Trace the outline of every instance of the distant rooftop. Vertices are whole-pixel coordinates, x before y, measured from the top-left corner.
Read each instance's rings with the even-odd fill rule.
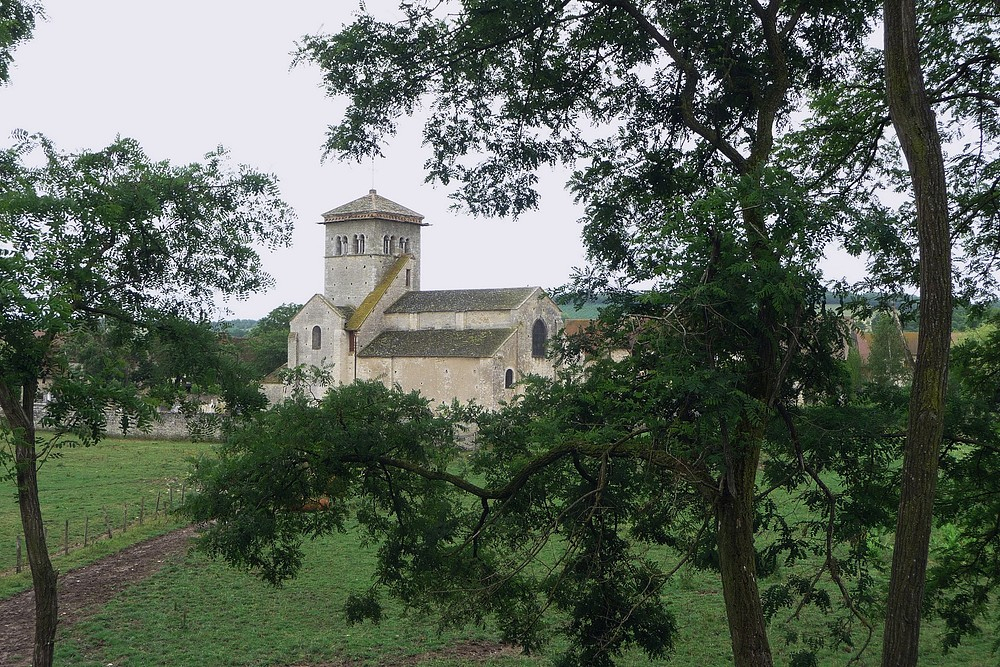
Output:
[[[378,194],[375,189],[371,189],[367,195],[330,210],[323,214],[323,223],[329,223],[372,218],[392,220],[424,225],[423,220],[424,216],[408,208],[394,202]]]

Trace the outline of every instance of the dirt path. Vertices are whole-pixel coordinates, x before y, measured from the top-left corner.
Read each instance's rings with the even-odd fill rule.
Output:
[[[185,553],[194,532],[192,526],[135,544],[89,565],[59,575],[59,606],[60,630],[73,625],[76,621],[99,608],[132,583],[143,580],[160,569],[170,557]],[[0,667],[17,667],[30,664],[34,627],[34,595],[30,590],[0,602]]]

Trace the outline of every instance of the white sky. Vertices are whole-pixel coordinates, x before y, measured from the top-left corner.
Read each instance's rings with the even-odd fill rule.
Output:
[[[229,302],[233,318],[259,318],[281,303],[303,302],[322,289],[323,229],[318,223],[322,212],[366,194],[373,181],[371,165],[319,160],[327,126],[336,122],[344,104],[323,95],[318,70],[305,65],[289,70],[294,43],[305,34],[336,31],[358,8],[356,0],[292,0],[282,4],[252,0],[174,0],[168,3],[130,0],[42,0],[48,19],[38,25],[34,38],[17,49],[10,84],[0,88],[0,145],[8,142],[12,129],[45,133],[63,150],[98,149],[120,135],[136,138],[152,158],[181,163],[193,161],[220,144],[230,150],[233,160],[278,175],[284,198],[298,214],[292,248],[264,256],[265,267],[275,277],[276,287],[245,302]],[[538,285],[548,288],[566,283],[573,268],[585,264],[578,221],[582,213],[563,189],[566,173],[542,173],[541,208],[516,221],[473,219],[449,210],[448,190],[424,184],[423,164],[427,153],[420,145],[420,123],[404,122],[375,168],[374,185],[381,195],[421,213],[431,225],[422,231],[422,289],[441,289]],[[366,0],[367,11],[386,17],[397,5],[397,0]],[[839,276],[851,262],[831,258],[830,271]]]

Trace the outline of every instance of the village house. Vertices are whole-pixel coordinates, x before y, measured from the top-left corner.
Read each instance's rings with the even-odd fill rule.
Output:
[[[564,327],[560,309],[540,287],[523,287],[421,291],[421,229],[426,226],[423,216],[380,195],[373,189],[367,195],[324,213],[325,239],[324,292],[313,296],[290,322],[287,367],[314,366],[328,370],[332,384],[350,383],[358,379],[375,380],[420,392],[434,403],[471,400],[489,409],[515,396],[518,381],[529,374],[553,376],[553,362],[545,356],[549,339]],[[279,401],[290,390],[272,378],[264,385],[271,402]],[[318,396],[326,387],[314,387]]]

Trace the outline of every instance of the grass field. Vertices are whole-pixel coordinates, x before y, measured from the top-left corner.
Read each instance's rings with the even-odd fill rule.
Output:
[[[350,660],[352,665],[391,665],[418,654],[428,657],[419,664],[455,667],[469,663],[466,658],[443,657],[433,652],[469,642],[497,640],[489,626],[439,633],[434,620],[407,613],[403,608],[390,606],[382,625],[347,626],[341,612],[347,593],[363,590],[371,581],[373,556],[353,531],[308,543],[302,576],[277,590],[195,552],[166,566],[160,573],[130,588],[90,618],[60,633],[56,664],[72,666],[218,665],[299,666],[330,664]],[[155,502],[156,490],[179,482],[186,467],[186,458],[208,447],[189,443],[113,442],[89,450],[73,450],[45,472],[43,494],[47,506],[101,515],[101,507],[121,504],[144,493]],[[731,663],[727,626],[717,574],[691,571],[670,581],[665,594],[681,628],[680,640],[669,661],[649,662],[640,655],[629,655],[621,664],[638,666],[666,664],[688,667],[709,667]],[[940,652],[940,628],[932,623],[924,626],[922,667],[997,665],[999,660],[989,650],[993,637],[980,637],[947,656]],[[512,654],[481,663],[495,667],[548,666],[559,645],[553,645],[548,655],[525,657]],[[788,632],[802,629],[798,621],[788,626],[776,621],[771,632],[777,665],[789,665],[791,657],[782,639]],[[13,502],[0,507],[0,526],[10,532],[17,518]],[[820,665],[844,665],[851,653],[828,653],[822,655]],[[91,558],[99,549],[115,549],[121,536],[87,551]],[[878,664],[878,636],[872,650],[861,664]],[[814,627],[825,620],[815,614],[801,622]],[[82,549],[69,557],[83,559]],[[126,540],[140,532],[129,530]]]
[[[40,500],[48,537],[47,541],[56,568],[66,570],[178,525],[176,519],[164,517],[172,492],[175,506],[180,502],[184,478],[189,467],[188,459],[211,448],[210,444],[170,441],[106,440],[95,447],[62,449],[60,456],[46,461],[39,470]],[[31,580],[23,573],[17,577],[13,572],[16,562],[16,540],[21,531],[14,483],[8,480],[1,488],[0,503],[0,598],[29,586]],[[105,515],[112,528],[113,540],[82,549],[86,528],[88,542],[107,539]],[[67,520],[69,524],[69,556],[62,556]],[[155,516],[158,496],[161,507],[158,521]],[[121,534],[127,510],[128,530]],[[142,527],[138,526],[140,510],[144,514]]]

